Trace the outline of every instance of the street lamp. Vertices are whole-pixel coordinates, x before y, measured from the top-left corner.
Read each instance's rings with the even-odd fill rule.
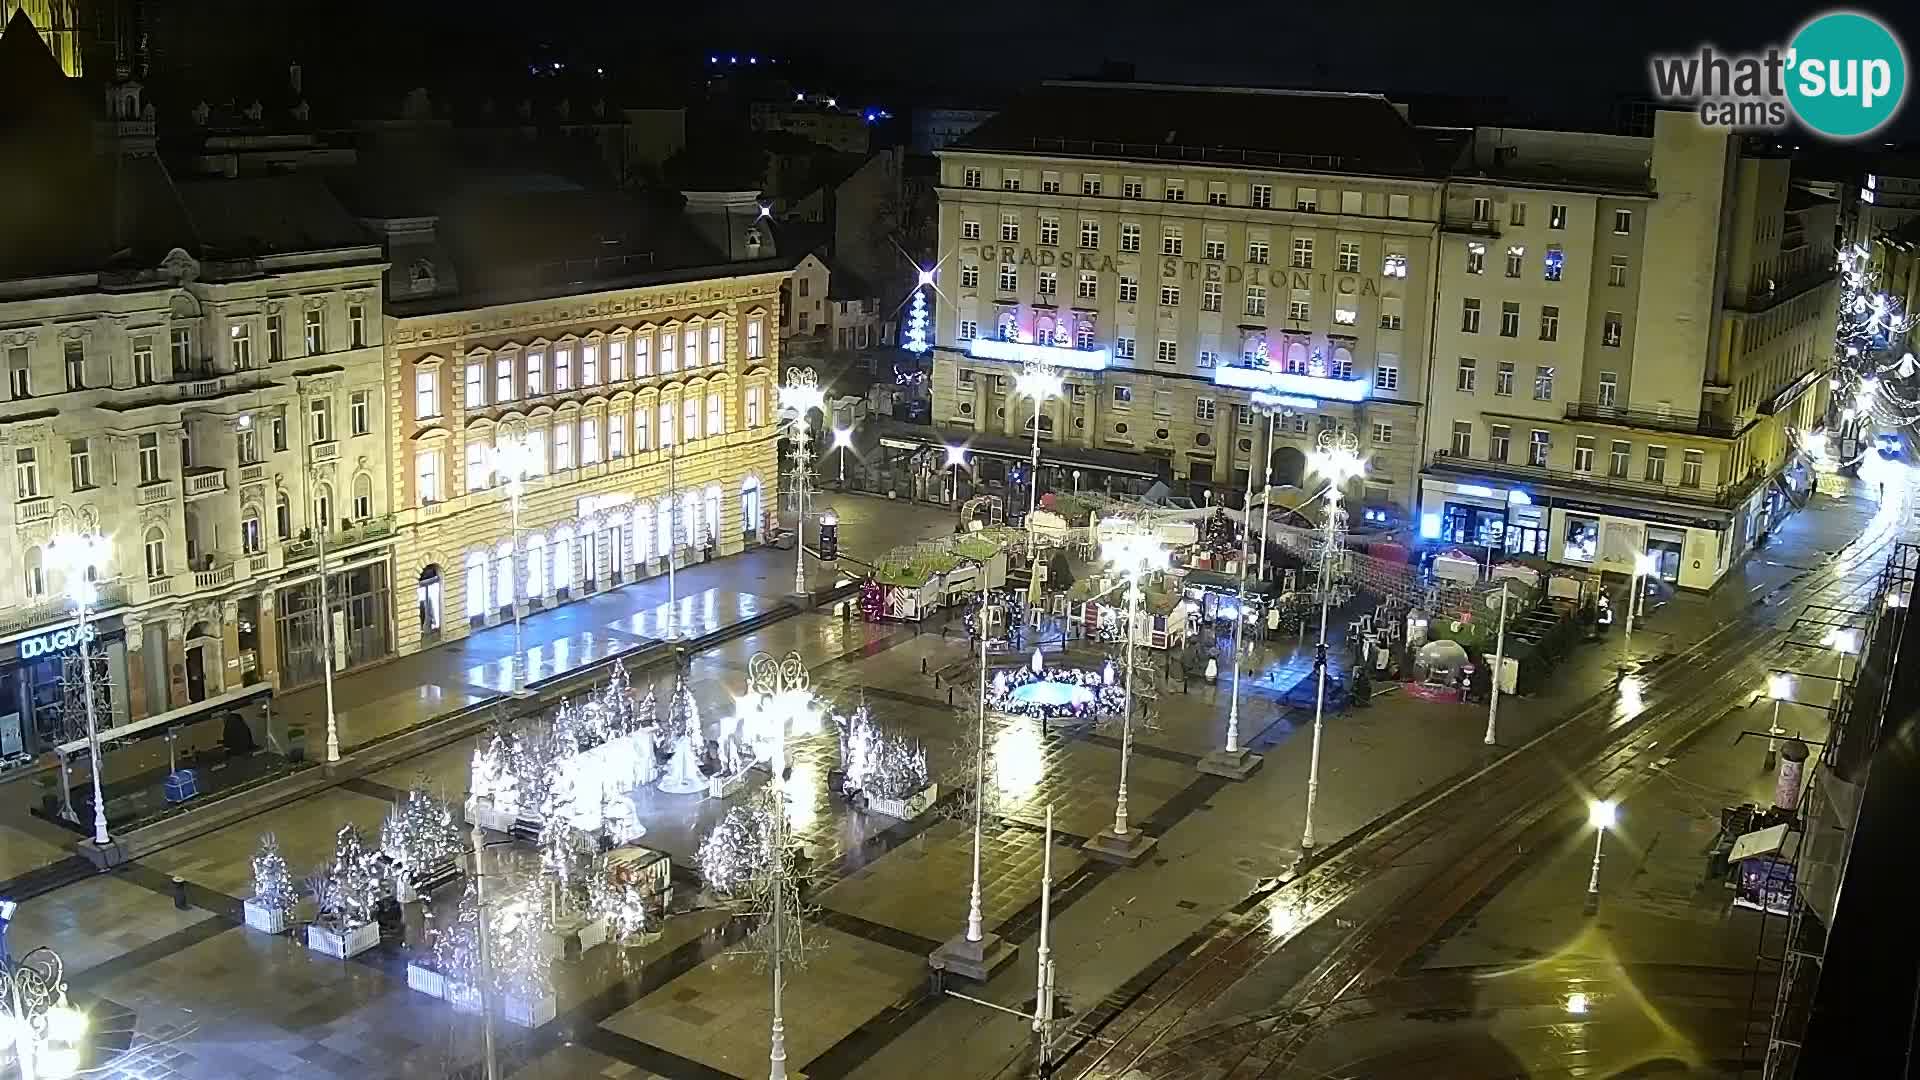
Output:
[[[788,950],[802,947],[797,935],[789,938],[787,921],[800,913],[789,909],[788,850],[788,810],[785,787],[787,731],[791,728],[797,731],[818,731],[821,713],[814,699],[807,667],[798,653],[790,653],[783,661],[761,652],[749,659],[748,697],[757,699],[752,706],[772,736],[769,765],[774,807],[770,817],[770,860],[771,979],[770,1080],[786,1080],[786,1049],[783,1012],[784,962]]]
[[[1114,825],[1086,842],[1086,849],[1101,857],[1136,865],[1156,842],[1154,838],[1133,832],[1129,826],[1127,777],[1131,748],[1131,712],[1136,671],[1134,661],[1139,603],[1143,596],[1143,581],[1146,575],[1166,568],[1169,556],[1158,534],[1143,522],[1103,538],[1101,552],[1104,561],[1124,575],[1127,585],[1127,627],[1120,766]]]
[[[495,483],[504,483],[510,504],[513,559],[511,564],[513,573],[512,594],[514,649],[510,674],[510,692],[517,697],[523,693],[522,589],[521,560],[526,556],[522,550],[521,527],[522,504],[526,477],[537,473],[539,464],[536,452],[518,423],[501,428],[488,455],[489,468]]]
[[[1263,759],[1240,745],[1239,734],[1240,695],[1243,662],[1241,652],[1246,617],[1246,586],[1249,542],[1253,531],[1251,518],[1253,471],[1249,460],[1242,509],[1242,533],[1239,554],[1232,655],[1233,668],[1230,695],[1230,708],[1224,749],[1206,755],[1197,765],[1199,772],[1243,781],[1261,766]]]
[[[1033,597],[1038,598],[1039,580],[1038,567],[1039,551],[1033,521],[1037,506],[1040,431],[1040,421],[1044,404],[1048,399],[1060,396],[1064,388],[1064,381],[1046,364],[1030,363],[1024,366],[1015,383],[1017,394],[1031,399],[1033,405],[1030,468],[1028,477],[1029,497],[1029,510],[1026,518],[1028,547],[1030,558],[1030,580]]]
[[[1833,687],[1832,704],[1838,707],[1845,687],[1845,667],[1847,657],[1858,653],[1860,643],[1859,632],[1851,628],[1834,627],[1828,630],[1823,639],[1823,644],[1834,651],[1836,664]]]
[[[81,1045],[88,1027],[87,1017],[67,1002],[63,962],[58,954],[44,946],[28,952],[19,962],[0,965],[0,1047],[12,1045],[21,1080],[60,1080],[79,1072]]]
[[[1315,661],[1317,687],[1302,849],[1310,851],[1315,843],[1313,817],[1317,799],[1322,741],[1328,653],[1326,631],[1335,563],[1341,557],[1343,544],[1341,537],[1345,514],[1340,505],[1344,486],[1365,473],[1365,463],[1359,454],[1358,440],[1346,431],[1328,430],[1320,434],[1317,448],[1308,461],[1310,472],[1326,480],[1326,509],[1318,586],[1320,593],[1320,619]]]
[[[310,526],[316,538],[317,571],[325,701],[327,718],[327,760],[331,764],[340,760],[340,745],[334,689],[334,655],[328,587],[327,550],[328,517],[331,511],[330,499],[325,513],[316,514],[315,487],[325,482],[320,464],[312,460],[313,445],[323,436],[331,440],[331,397],[327,399],[328,411],[318,415],[312,410],[308,387],[302,386],[299,393],[309,426],[302,439],[302,452],[310,518],[318,518]]]
[[[94,843],[104,849],[109,842],[104,800],[93,665],[90,653],[90,613],[99,596],[96,578],[111,558],[111,545],[107,538],[89,525],[83,529],[78,526],[77,517],[69,508],[62,507],[56,515],[54,535],[46,550],[48,558],[61,572],[68,599],[74,606],[80,665],[82,670],[83,698],[92,777],[94,809]]]
[[[1260,546],[1255,576],[1264,582],[1264,563],[1267,545],[1267,536],[1271,505],[1273,448],[1277,432],[1277,421],[1282,418],[1291,418],[1294,414],[1293,408],[1281,400],[1280,396],[1257,392],[1251,395],[1251,406],[1258,412],[1264,412],[1270,421],[1265,448],[1265,461],[1263,467],[1262,512],[1260,535]]]
[[[946,445],[945,449],[946,453],[945,468],[950,469],[965,467],[967,459],[965,446]],[[957,478],[949,471],[942,474],[953,481],[953,494],[948,496],[949,501],[957,495]]]
[[[809,477],[810,449],[808,445],[808,414],[815,409],[824,412],[825,401],[815,373],[811,368],[794,368],[787,372],[786,380],[777,393],[780,410],[791,414],[795,469],[796,551],[795,594],[803,596],[807,593],[805,575],[805,530],[806,500]]]
[[[1764,767],[1766,771],[1771,771],[1776,767],[1777,757],[1777,738],[1785,733],[1779,722],[1781,701],[1790,698],[1792,690],[1792,677],[1779,671],[1768,676],[1767,695],[1773,701],[1771,722],[1769,727]]]
[[[846,457],[853,444],[853,432],[851,428],[842,428],[836,427],[833,431],[833,448],[840,451],[840,459],[839,480],[843,490],[846,483]]]
[[[1501,689],[1500,685],[1504,664],[1504,636],[1506,627],[1509,592],[1508,581],[1502,580],[1499,599],[1499,617],[1496,642],[1496,649],[1490,686],[1487,728],[1483,740],[1484,745],[1493,746],[1497,741],[1497,712]]]
[[[1631,659],[1631,635],[1635,626],[1637,613],[1643,606],[1645,579],[1650,578],[1657,569],[1657,560],[1649,553],[1642,551],[1635,554],[1631,578],[1623,643],[1623,647],[1629,655],[1623,659],[1623,664]]]
[[[1599,899],[1599,883],[1604,837],[1607,829],[1614,827],[1617,820],[1617,804],[1611,800],[1594,800],[1589,803],[1589,822],[1596,830],[1595,848],[1586,898],[1586,908],[1589,913],[1597,910]]]

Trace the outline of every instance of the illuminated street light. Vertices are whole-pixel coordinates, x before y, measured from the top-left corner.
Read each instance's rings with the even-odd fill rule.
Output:
[[[1768,772],[1774,769],[1777,761],[1778,737],[1785,733],[1779,722],[1781,702],[1791,697],[1793,683],[1791,677],[1784,673],[1776,672],[1768,675],[1767,694],[1773,703],[1765,757],[1764,767]]]
[[[967,463],[967,451],[964,446],[948,445],[945,448],[945,469],[950,470],[964,467]],[[957,496],[957,476],[950,471],[945,471],[943,475],[944,481],[951,482],[953,494],[947,496],[948,501]]]
[[[1046,400],[1060,396],[1064,390],[1064,381],[1047,365],[1030,363],[1025,365],[1015,384],[1017,394],[1031,399],[1033,404],[1031,456],[1028,479],[1029,495],[1029,509],[1026,520],[1028,545],[1031,562],[1030,581],[1036,591],[1039,585],[1038,564],[1039,556],[1037,539],[1034,534],[1033,516],[1037,509],[1040,423],[1041,411]]]
[[[806,500],[809,481],[810,454],[808,428],[809,414],[813,411],[825,412],[825,397],[812,368],[795,368],[788,371],[785,383],[779,388],[778,403],[781,410],[791,415],[795,465],[796,555],[795,594],[804,596],[807,592],[805,578],[805,544]]]
[[[1341,556],[1343,544],[1341,537],[1345,514],[1340,505],[1345,485],[1364,474],[1366,466],[1359,453],[1358,441],[1351,433],[1340,431],[1323,431],[1308,464],[1311,472],[1326,481],[1326,510],[1318,579],[1320,598],[1320,623],[1315,657],[1316,697],[1302,848],[1310,851],[1315,844],[1313,815],[1317,800],[1322,741],[1328,650],[1326,634],[1335,563]]]
[[[90,525],[81,526],[71,508],[61,507],[55,514],[53,538],[46,548],[47,559],[61,572],[68,599],[74,607],[83,692],[83,698],[92,777],[95,846],[104,849],[109,842],[103,790],[101,749],[99,741],[93,665],[90,653],[90,612],[99,599],[97,579],[111,558],[111,542]]]
[[[1132,832],[1128,818],[1127,774],[1131,751],[1131,722],[1133,691],[1136,674],[1134,659],[1139,603],[1143,596],[1143,582],[1147,574],[1164,569],[1170,560],[1160,537],[1148,526],[1142,525],[1113,533],[1101,541],[1101,555],[1103,560],[1126,578],[1127,614],[1120,765],[1114,824],[1088,841],[1086,848],[1093,853],[1135,865],[1156,842],[1154,838]]]
[[[21,1080],[63,1080],[79,1072],[82,1042],[89,1027],[87,1016],[68,1004],[63,961],[55,951],[42,946],[25,954],[18,962],[0,966],[0,1046],[12,1045]]]
[[[1232,644],[1232,671],[1229,714],[1224,749],[1207,754],[1196,766],[1200,772],[1243,781],[1261,766],[1263,759],[1240,745],[1241,678],[1244,662],[1241,652],[1247,615],[1247,596],[1246,589],[1249,555],[1248,547],[1253,533],[1252,507],[1253,471],[1249,462],[1242,507],[1242,533],[1240,542]],[[1210,682],[1215,674],[1214,661],[1210,656],[1208,663],[1208,677]]]
[[[840,451],[840,482],[844,488],[846,481],[846,460],[847,452],[853,447],[853,432],[851,428],[835,427],[833,431],[833,448]]]
[[[1594,800],[1589,803],[1589,822],[1595,829],[1596,838],[1586,902],[1589,913],[1597,910],[1599,898],[1599,883],[1604,837],[1607,830],[1615,826],[1617,821],[1617,804],[1611,800]]]

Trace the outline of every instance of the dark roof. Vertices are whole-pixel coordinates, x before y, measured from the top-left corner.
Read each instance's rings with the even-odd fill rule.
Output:
[[[328,250],[376,243],[373,237],[337,201],[317,176],[295,173],[276,176],[203,180],[179,183],[178,190],[200,240],[203,253],[209,258],[240,258],[301,251]]]
[[[457,262],[464,289],[509,288],[558,275],[567,280],[600,279],[726,262],[722,253],[696,233],[679,206],[625,191],[585,191],[528,193],[464,192],[450,197],[440,206],[440,232]]]
[[[1784,209],[1788,212],[1795,212],[1821,206],[1837,206],[1837,200],[1822,195],[1800,186],[1796,185],[1789,187],[1786,197]]]
[[[1377,95],[1104,83],[1047,83],[1018,99],[957,143],[956,148],[1154,161],[1247,165],[1423,177],[1431,173],[1416,132],[1390,101]]]

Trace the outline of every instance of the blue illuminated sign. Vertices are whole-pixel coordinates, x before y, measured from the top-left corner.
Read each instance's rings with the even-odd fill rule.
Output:
[[[1217,385],[1234,388],[1354,402],[1366,399],[1370,395],[1371,383],[1368,379],[1339,379],[1306,375],[1261,368],[1229,366],[1215,369],[1214,381]]]

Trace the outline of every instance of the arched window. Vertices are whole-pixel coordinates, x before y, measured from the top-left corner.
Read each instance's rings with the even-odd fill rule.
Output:
[[[511,607],[515,601],[514,591],[516,582],[513,547],[510,541],[499,544],[496,549],[494,559],[494,606],[503,609]]]
[[[469,619],[482,617],[486,614],[490,593],[487,553],[483,550],[474,550],[467,554],[465,562],[465,611]]]
[[[632,560],[637,565],[643,564],[648,559],[654,543],[653,509],[650,503],[641,501],[634,504],[632,511]]]
[[[574,530],[569,526],[563,526],[555,531],[549,550],[552,552],[551,567],[553,581],[556,588],[570,586],[574,576],[572,552]]]
[[[283,542],[291,539],[293,530],[290,506],[290,500],[283,489],[276,494],[275,505],[275,518],[276,538]]]
[[[320,483],[314,486],[311,527],[317,530],[330,529],[330,523],[333,519],[332,514],[333,509],[331,487],[326,483]]]
[[[761,490],[760,481],[757,476],[749,476],[742,480],[740,495],[741,525],[743,536],[755,537],[761,528]]]
[[[681,521],[683,543],[690,548],[699,548],[703,544],[701,525],[702,501],[699,491],[689,491],[682,494]]]
[[[250,555],[258,554],[263,550],[264,540],[261,516],[258,507],[251,503],[243,507],[241,522],[241,544],[243,553]]]
[[[1353,355],[1350,349],[1344,346],[1336,346],[1333,351],[1332,369],[1329,373],[1333,378],[1342,379],[1351,379],[1353,370]]]
[[[1296,341],[1287,346],[1285,366],[1284,370],[1288,373],[1297,374],[1306,374],[1308,362],[1308,353],[1306,344]]]
[[[146,530],[144,541],[144,556],[147,575],[150,580],[164,577],[168,574],[164,533],[157,525]]]
[[[373,482],[370,474],[363,472],[356,475],[353,484],[352,518],[361,522],[370,519],[373,515]]]

